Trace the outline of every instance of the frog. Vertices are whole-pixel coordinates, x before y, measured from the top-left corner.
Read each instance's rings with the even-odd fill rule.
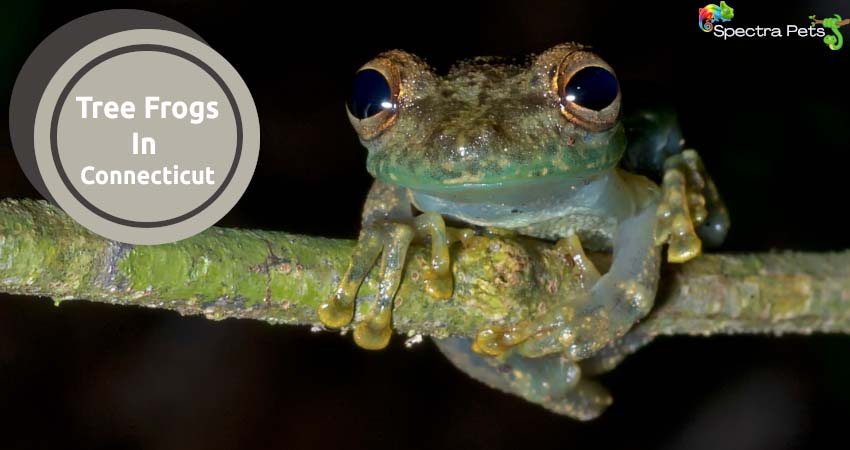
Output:
[[[347,269],[330,297],[321,303],[316,311],[325,328],[352,329],[355,343],[364,349],[385,349],[392,335],[392,312],[410,244],[420,242],[430,251],[423,287],[434,301],[450,301],[452,294],[451,249],[473,236],[506,233],[549,241],[571,256],[588,288],[583,300],[520,324],[496,322],[471,337],[456,336],[434,341],[449,360],[476,380],[539,404],[554,412],[580,419],[596,418],[610,403],[610,395],[588,376],[608,370],[646,338],[628,333],[652,309],[665,249],[669,263],[682,263],[700,255],[704,245],[721,244],[729,227],[728,212],[697,151],[685,148],[676,115],[664,110],[640,110],[628,116],[621,111],[622,95],[615,70],[586,44],[562,43],[519,62],[484,56],[457,63],[442,76],[417,56],[399,49],[383,52],[357,70],[345,112],[367,152],[366,169],[375,178],[362,211],[362,226]],[[354,315],[359,288],[371,270],[378,267],[378,294],[358,300],[370,303],[365,314]],[[585,251],[606,252],[612,255],[607,271],[596,267]]]

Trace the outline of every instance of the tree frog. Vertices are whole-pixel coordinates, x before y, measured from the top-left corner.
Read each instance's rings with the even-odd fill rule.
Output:
[[[360,234],[348,268],[331,298],[319,305],[318,318],[331,329],[353,325],[356,344],[369,350],[385,348],[391,336],[393,299],[400,282],[409,244],[419,238],[431,246],[430,270],[424,276],[426,290],[437,302],[452,296],[453,283],[449,253],[451,245],[475,233],[509,232],[552,241],[572,254],[590,288],[585,301],[521,325],[486,327],[473,339],[453,338],[437,341],[438,346],[454,364],[482,382],[541,404],[556,412],[583,419],[597,416],[611,400],[600,386],[581,375],[583,360],[604,368],[632,345],[625,333],[652,308],[658,282],[662,248],[666,243],[669,262],[684,262],[700,254],[703,241],[714,245],[723,240],[729,225],[727,212],[696,151],[685,149],[673,114],[649,111],[621,118],[621,91],[614,70],[587,46],[570,43],[555,46],[519,66],[488,57],[461,62],[440,77],[420,58],[399,50],[385,52],[364,65],[354,76],[352,96],[347,103],[347,114],[368,154],[366,168],[376,178],[365,203]],[[379,293],[372,299],[366,315],[355,320],[354,305],[361,282],[376,263],[380,268]],[[611,267],[602,274],[584,254],[584,249],[612,252]]]

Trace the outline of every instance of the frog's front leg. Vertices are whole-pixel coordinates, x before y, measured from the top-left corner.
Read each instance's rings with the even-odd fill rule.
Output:
[[[690,149],[669,157],[665,160],[662,187],[662,199],[657,211],[658,225],[656,232],[656,244],[661,245],[669,242],[667,257],[670,262],[678,263],[687,261],[702,253],[702,241],[711,246],[719,245],[724,239],[729,227],[728,213],[713,182],[708,175],[700,158],[696,151]]]
[[[328,300],[320,304],[317,313],[322,323],[332,329],[348,326],[355,317],[355,302],[360,286],[380,256],[378,294],[371,302],[367,314],[354,326],[354,340],[361,348],[377,350],[384,348],[388,343],[391,335],[393,301],[401,280],[408,248],[413,239],[419,237],[431,239],[432,257],[429,271],[425,275],[425,287],[434,298],[443,299],[450,297],[453,287],[448,248],[450,243],[449,233],[441,216],[434,213],[425,213],[414,218],[409,200],[404,189],[376,181],[371,189],[364,208],[363,228],[353,251],[348,268],[337,288]],[[452,237],[459,235],[452,232]]]

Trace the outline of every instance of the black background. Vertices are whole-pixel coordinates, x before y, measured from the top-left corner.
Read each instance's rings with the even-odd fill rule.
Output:
[[[398,336],[387,351],[372,353],[357,349],[348,337],[232,320],[217,323],[164,312],[71,301],[55,308],[50,300],[3,296],[0,308],[0,448],[385,448],[603,448],[768,449],[841,447],[846,444],[846,424],[850,416],[850,341],[845,336],[672,338],[658,340],[603,378],[616,402],[599,420],[581,424],[479,385],[451,367],[429,342],[407,350]],[[662,86],[679,112],[688,143],[701,152],[732,213],[733,229],[722,251],[838,250],[850,247],[846,210],[850,76],[850,47],[831,52],[818,38],[719,39],[696,29],[698,2],[528,2],[492,0],[480,3],[393,2],[388,4],[311,2],[297,4],[179,0],[138,2],[5,2],[0,8],[0,99],[7,103],[12,82],[28,53],[54,29],[81,15],[103,9],[132,6],[168,15],[196,31],[239,70],[255,97],[263,127],[260,161],[248,192],[220,225],[271,229],[335,237],[356,237],[360,210],[371,179],[364,169],[365,155],[342,109],[353,71],[380,51],[399,47],[420,55],[442,71],[455,60],[478,55],[522,56],[570,39],[591,44],[617,71],[628,103],[628,85],[643,80]],[[735,26],[807,24],[809,15],[850,14],[850,2],[732,2]],[[0,197],[38,197],[17,166],[4,127],[0,127]]]

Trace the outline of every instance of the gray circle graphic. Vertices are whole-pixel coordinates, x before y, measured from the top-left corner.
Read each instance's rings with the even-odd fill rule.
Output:
[[[59,175],[69,191],[78,201],[92,212],[105,219],[122,225],[143,228],[156,228],[170,225],[184,221],[196,215],[204,210],[211,204],[216,201],[228,186],[235,173],[242,154],[243,140],[242,118],[236,101],[231,91],[219,75],[205,63],[198,58],[184,51],[167,46],[152,44],[138,44],[115,49],[99,56],[87,64],[74,75],[63,90],[58,99],[54,108],[50,128],[50,143],[53,160]],[[194,64],[203,70],[212,78],[223,91],[233,111],[236,122],[236,148],[234,158],[225,178],[215,193],[199,206],[185,214],[165,220],[153,221],[136,221],[115,216],[104,211],[93,204],[82,195],[71,182],[64,168],[59,154],[58,141],[58,124],[61,112],[69,94],[79,81],[90,71],[102,63],[117,56],[141,51],[150,51],[166,53],[182,58]]]
[[[37,99],[36,114],[30,132],[32,138],[35,168],[54,202],[85,228],[108,238],[126,243],[151,245],[177,241],[196,234],[215,224],[237,203],[249,184],[257,161],[260,144],[259,118],[250,91],[234,68],[205,43],[184,34],[154,29],[130,29],[96,39],[63,61]],[[150,145],[145,152],[146,139]]]
[[[26,60],[17,77],[10,100],[9,113],[9,124],[10,136],[15,154],[20,166],[30,182],[44,198],[54,203],[53,197],[47,189],[35,159],[33,130],[38,102],[54,73],[77,51],[96,40],[114,33],[135,29],[152,29],[165,30],[185,35],[204,43],[202,38],[186,26],[168,17],[148,11],[132,9],[115,9],[92,13],[74,20],[62,26],[43,40]]]

